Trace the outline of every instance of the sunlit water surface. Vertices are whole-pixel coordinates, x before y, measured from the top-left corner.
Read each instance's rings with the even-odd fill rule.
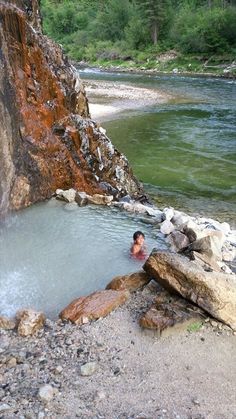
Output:
[[[50,317],[54,317],[69,303],[75,298],[104,288],[109,281],[116,275],[137,271],[144,263],[129,258],[129,250],[134,231],[141,229],[146,234],[149,251],[154,247],[165,248],[165,244],[160,235],[145,224],[117,210],[97,207],[88,207],[80,208],[76,206],[74,210],[69,210],[65,204],[52,200],[47,203],[39,204],[11,216],[0,225],[0,313],[4,315],[13,315],[17,309],[24,307],[32,307],[43,311]]]

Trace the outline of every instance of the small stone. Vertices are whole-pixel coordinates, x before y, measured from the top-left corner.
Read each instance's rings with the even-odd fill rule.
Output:
[[[7,364],[7,365],[9,368],[13,368],[17,365],[17,361],[15,357],[14,357],[10,358],[10,359]]]
[[[210,322],[213,328],[214,327],[218,327],[218,322],[217,322],[213,320],[210,321]]]
[[[97,363],[95,362],[89,362],[81,366],[81,375],[84,376],[90,376],[92,375],[97,371],[98,367]]]
[[[11,410],[12,410],[11,406],[5,403],[0,403],[0,414],[6,413],[10,411]]]
[[[200,405],[200,402],[196,399],[192,399],[192,403],[195,405]]]
[[[18,321],[19,321],[18,329],[18,333],[19,335],[24,337],[32,335],[36,332],[43,327],[44,324],[46,319],[44,314],[41,312],[37,312],[33,310],[27,309],[25,310],[19,311],[16,316]]]
[[[49,384],[45,384],[47,385],[43,385],[39,390],[39,394],[38,392],[39,398],[40,400],[47,403],[48,402],[52,400],[54,396],[54,391],[53,387]]]
[[[58,365],[55,369],[55,373],[57,374],[61,374],[62,370],[63,372],[63,367],[59,365],[59,367]]]
[[[39,412],[38,414],[38,418],[36,419],[44,419],[45,417],[45,416],[44,412]]]

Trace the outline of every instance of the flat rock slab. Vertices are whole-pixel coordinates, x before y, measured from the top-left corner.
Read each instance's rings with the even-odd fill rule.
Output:
[[[144,270],[166,289],[177,292],[183,297],[201,307],[217,319],[229,325],[232,329],[236,330],[236,275],[232,274],[227,274],[215,272],[207,272],[194,261],[191,261],[187,258],[181,255],[165,251],[152,253],[144,265]]]
[[[112,311],[121,305],[127,300],[129,296],[129,292],[125,291],[103,290],[94,293],[86,297],[81,297],[71,302],[60,314],[61,319],[70,321],[76,324],[80,325],[88,322],[91,320],[96,320],[102,317],[106,316]]]
[[[127,290],[131,292],[132,292],[144,286],[148,283],[149,283],[151,279],[147,274],[146,272],[142,271],[134,273],[128,275],[120,276],[115,277],[107,286],[106,289],[119,290]]]
[[[203,310],[195,306],[184,299],[176,295],[172,295],[165,291],[164,291],[159,294],[154,303],[154,304],[140,320],[140,325],[144,328],[155,330],[160,337],[165,331],[165,335],[178,330],[182,329],[186,330],[188,325],[194,324],[198,320],[202,320],[205,316]]]

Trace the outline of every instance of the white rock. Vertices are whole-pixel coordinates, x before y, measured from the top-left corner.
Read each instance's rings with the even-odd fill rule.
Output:
[[[56,191],[57,197],[65,201],[70,203],[75,201],[76,192],[75,189],[72,188],[68,190],[64,190],[58,189]]]
[[[0,403],[0,414],[6,413],[10,411],[11,409],[12,411],[12,407],[9,405],[5,403]]]
[[[221,222],[220,229],[225,235],[229,234],[229,233],[231,230],[230,226],[227,222],[223,222],[222,224]]]
[[[106,129],[102,128],[104,127],[99,127],[99,130],[102,134],[106,135]]]
[[[163,234],[167,235],[174,231],[175,229],[174,225],[170,222],[171,221],[166,220],[160,225],[160,230]]]
[[[180,227],[185,224],[189,222],[190,221],[190,217],[187,215],[183,213],[178,212],[177,214],[175,210],[174,215],[171,219],[171,221],[176,227]]]
[[[43,401],[44,402],[48,402],[52,400],[54,396],[54,391],[53,387],[49,384],[45,384],[47,385],[43,385],[39,390],[39,394],[38,392],[39,398],[39,399]]]
[[[96,362],[89,362],[81,366],[81,375],[84,376],[90,376],[94,374],[98,368],[98,366]]]
[[[163,212],[165,216],[165,220],[169,221],[173,218],[174,214],[174,210],[171,206],[170,208],[164,208]]]

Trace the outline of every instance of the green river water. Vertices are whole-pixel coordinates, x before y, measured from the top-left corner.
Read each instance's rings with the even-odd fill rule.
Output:
[[[175,97],[169,102],[134,110],[122,112],[117,115],[112,115],[102,124],[115,146],[127,156],[137,177],[144,183],[146,189],[160,207],[170,205],[191,213],[204,214],[220,220],[228,221],[235,226],[236,189],[236,82],[231,80],[197,77],[188,77],[173,75],[142,75],[109,73],[85,70],[81,74],[81,79],[109,80],[158,89]]]

